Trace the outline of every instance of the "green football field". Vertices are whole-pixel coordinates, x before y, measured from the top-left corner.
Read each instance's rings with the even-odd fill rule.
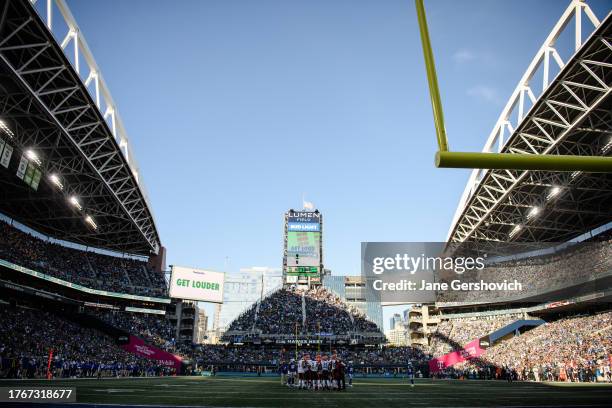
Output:
[[[126,379],[31,381],[0,381],[0,386],[75,386],[77,390],[77,402],[126,405],[130,404],[163,406],[170,405],[219,407],[302,407],[306,408],[321,407],[375,407],[379,408],[439,406],[444,407],[502,406],[509,407],[526,406],[612,406],[612,385],[600,384],[568,384],[516,383],[510,384],[500,381],[475,381],[417,380],[417,385],[413,388],[404,380],[398,379],[364,378],[356,379],[353,387],[344,392],[331,391],[321,392],[291,389],[281,385],[278,378],[266,377],[173,377],[175,378]]]

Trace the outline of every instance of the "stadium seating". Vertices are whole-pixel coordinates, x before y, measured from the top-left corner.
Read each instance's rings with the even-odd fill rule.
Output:
[[[490,282],[501,282],[505,280],[511,281],[515,279],[522,284],[521,297],[532,296],[568,287],[589,279],[600,278],[609,274],[612,269],[612,238],[608,234],[595,237],[597,239],[570,246],[552,254],[515,260],[504,261],[487,267],[470,275],[466,273],[463,278],[476,282],[482,280]],[[472,291],[468,292],[454,291],[438,292],[438,302],[490,302],[500,298],[510,299],[517,294],[512,292],[496,291],[492,293],[485,291]]]
[[[94,316],[110,325],[123,330],[142,339],[149,344],[156,346],[170,352],[176,352],[175,333],[175,329],[169,320],[164,316],[148,314],[132,313],[99,309],[87,308],[87,314]]]
[[[157,364],[152,360],[143,359],[127,352],[118,347],[110,337],[96,330],[82,327],[75,323],[48,312],[35,309],[1,307],[0,312],[3,316],[0,328],[0,378],[46,378],[49,353],[53,349],[53,357],[51,367],[54,377],[135,376],[151,376],[165,374],[171,374],[170,370]]]
[[[280,289],[251,308],[256,308],[256,313],[254,317],[255,328],[263,333],[270,334],[290,334],[295,333],[297,325],[297,331],[303,332],[303,321],[302,298],[301,293],[292,290]],[[248,328],[251,322],[245,322],[241,325]]]
[[[306,291],[293,288],[286,288],[280,289],[249,308],[231,323],[227,331],[228,335],[234,332],[255,330],[258,334],[291,335],[295,334],[296,330],[300,333],[338,335],[358,332],[381,333],[380,329],[364,315],[359,311],[349,306],[338,297],[324,288],[320,287]]]
[[[444,320],[437,326],[436,331],[432,334],[430,344],[430,352],[433,357],[437,357],[450,352],[461,348],[471,341],[486,335],[511,323],[521,317],[520,315],[501,315],[497,316],[491,316],[484,318],[455,319],[451,320]]]
[[[574,381],[594,381],[599,369],[601,377],[606,377],[610,381],[610,371],[612,343],[612,311],[593,315],[575,316],[565,318],[545,324],[523,334],[512,338],[488,349],[486,355],[487,361],[497,366],[509,367],[517,373],[519,379],[532,380],[537,380]]]
[[[70,282],[77,283],[90,288],[125,293],[148,296],[166,296],[167,292],[164,277],[147,270],[145,262],[130,258],[121,258],[89,251],[84,251],[50,242],[27,233],[0,220],[0,258],[5,260]]]
[[[611,368],[612,364],[612,312],[608,311],[602,313],[569,316],[546,323],[522,334],[502,341],[488,348],[483,356],[460,363],[446,369],[437,375],[449,378],[482,379],[505,379],[509,377],[520,380],[533,381],[612,382]],[[496,325],[493,320],[488,323],[469,323],[475,330],[471,332],[483,334],[484,327],[488,331]],[[449,328],[457,323],[448,322],[445,326],[444,332],[449,333]],[[434,345],[433,349],[439,354],[439,345]],[[461,327],[466,327],[466,323],[460,323]]]
[[[244,346],[202,345],[194,353],[194,360],[200,365],[276,365],[280,362],[295,358],[295,350],[290,349],[268,348],[261,346]],[[334,347],[330,350],[321,350],[317,348],[299,347],[298,355],[308,352],[314,355],[321,353],[327,354],[332,353],[337,354],[343,361],[352,362],[355,366],[380,367],[392,366],[397,367],[404,367],[408,360],[415,365],[422,365],[430,358],[419,349],[411,347],[386,347],[368,350],[352,350],[346,347]]]

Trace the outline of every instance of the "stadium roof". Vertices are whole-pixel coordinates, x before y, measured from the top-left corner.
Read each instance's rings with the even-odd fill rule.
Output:
[[[485,151],[533,154],[611,155],[612,150],[612,18],[609,14],[601,24],[583,2],[570,5],[532,63],[503,112],[485,147]],[[487,170],[474,170],[466,187],[449,232],[448,242],[474,241],[557,242],[566,241],[612,221],[612,173]],[[580,43],[580,26],[576,35],[576,53],[564,64],[554,47],[554,42],[574,14],[584,11],[596,28],[584,43]],[[535,73],[544,66],[543,93],[537,99],[532,91]],[[549,64],[559,63],[559,72],[554,80],[549,81]],[[517,124],[511,125],[512,115],[518,115]],[[533,102],[527,110],[527,101]],[[504,141],[504,133],[509,135]]]
[[[100,248],[145,255],[158,251],[160,241],[152,211],[116,106],[78,26],[62,0],[56,0],[60,12],[51,19],[47,10],[47,26],[29,1],[3,2],[0,8],[0,137],[14,149],[8,170],[0,165],[0,211],[49,236]],[[36,189],[25,183],[19,175],[18,164],[23,153],[29,154],[30,163],[36,163],[42,174],[42,180]],[[58,44],[51,22],[62,19],[67,27],[66,38]],[[52,7],[54,2],[44,2]]]

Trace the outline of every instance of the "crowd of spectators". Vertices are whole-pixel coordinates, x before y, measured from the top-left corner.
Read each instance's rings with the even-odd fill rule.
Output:
[[[351,332],[381,332],[376,324],[372,322],[358,309],[349,305],[338,296],[321,286],[305,291],[304,294],[306,305],[306,331],[312,333],[321,332],[335,334],[343,334]]]
[[[574,382],[611,381],[612,349],[612,311],[602,313],[569,317],[545,323],[520,335],[506,339],[490,346],[482,356],[455,365],[443,371],[440,376],[454,378],[534,380],[532,381],[570,381]],[[94,329],[87,328],[51,313],[36,309],[3,307],[0,311],[3,315],[3,323],[0,329],[0,378],[41,378],[46,376],[49,351],[53,349],[51,372],[56,377],[139,376],[168,375],[170,371],[151,360],[146,360],[126,352],[114,344],[112,338]],[[236,370],[245,370],[250,366],[274,367],[304,353],[333,353],[366,373],[376,373],[378,369],[405,368],[409,362],[426,376],[428,360],[464,345],[470,341],[490,333],[523,316],[507,314],[485,318],[443,320],[438,326],[438,331],[433,335],[430,349],[386,346],[366,348],[323,345],[220,345],[202,344],[188,350],[181,350],[182,356],[194,366],[204,367],[213,366]],[[165,317],[132,313],[88,309],[88,313],[114,326],[141,337],[148,343],[174,351],[173,331]]]
[[[92,308],[88,308],[87,314],[94,316],[112,326],[117,328],[122,329],[131,334],[141,338],[147,343],[170,352],[176,352],[175,331],[172,324],[165,315],[133,313],[102,309]]]
[[[350,313],[347,305],[337,296],[322,287],[310,289],[304,293],[306,317],[306,331],[309,333],[323,333],[327,334],[346,333],[353,331],[353,318]]]
[[[257,309],[254,317],[255,329],[267,334],[293,334],[297,331],[301,333],[304,329],[303,322],[304,324],[303,314],[302,295],[298,290],[288,289],[279,289],[253,306]]]
[[[488,349],[485,358],[488,363],[511,370],[519,380],[588,382],[598,380],[611,382],[612,348],[612,311],[592,315],[574,316],[546,323],[518,336],[512,338]],[[474,370],[476,367],[465,367]]]
[[[432,333],[430,341],[430,352],[432,356],[437,357],[462,348],[464,346],[471,341],[489,334],[525,316],[519,315],[506,314],[504,315],[499,315],[476,318],[465,318],[459,319],[443,320],[437,325],[436,330]]]
[[[194,353],[194,359],[196,363],[205,365],[212,364],[230,364],[234,365],[249,364],[277,365],[282,357],[282,350],[277,348],[275,349],[267,349],[262,346],[243,346],[245,347],[206,344],[197,347]]]
[[[25,232],[5,222],[0,219],[0,258],[16,264],[45,274],[90,288],[114,292],[127,293],[148,296],[166,296],[167,292],[164,277],[147,269],[145,262],[133,258],[112,256],[90,251],[81,250],[49,241]]]
[[[454,365],[437,374],[439,377],[473,379],[493,379],[535,381],[592,382],[612,382],[612,311],[601,313],[567,317],[545,323],[520,335],[506,339],[488,348],[484,355]]]
[[[111,338],[99,331],[81,326],[52,313],[35,309],[1,307],[3,316],[0,331],[0,377],[19,378],[40,378],[46,376],[49,353],[52,348],[51,374],[56,377],[137,376],[170,374],[167,368],[124,351]],[[482,357],[458,364],[442,372],[444,376],[471,378],[508,378],[539,381],[612,381],[612,311],[551,321],[518,336],[506,339],[488,348]],[[151,296],[166,296],[165,278],[148,270],[145,262],[132,258],[112,256],[58,244],[33,235],[0,221],[0,258],[16,264],[94,289]],[[380,333],[380,329],[362,313],[322,286],[306,290],[289,287],[280,289],[253,305],[232,322],[227,332],[279,335],[342,335],[364,333]],[[476,273],[475,279],[490,282],[515,279],[523,284],[525,293],[539,293],[544,289],[558,288],[584,279],[603,276],[612,270],[612,239],[582,243],[552,254],[498,263]],[[203,345],[187,350],[177,348],[172,325],[166,317],[99,309],[87,309],[88,313],[111,325],[142,338],[147,343],[184,356],[199,364],[276,365],[296,355],[291,346],[253,345],[249,346]],[[352,361],[356,367],[402,367],[409,361],[420,367],[430,359],[461,348],[471,341],[491,333],[525,316],[508,314],[484,317],[442,320],[432,334],[426,351],[411,347],[378,347],[359,349],[338,346],[332,351],[345,361]],[[471,292],[458,299],[448,297],[443,300],[484,300],[480,292]],[[299,345],[300,353],[309,349]]]
[[[94,329],[86,328],[45,311],[23,308],[14,308],[2,307],[0,311],[2,315],[2,325],[0,325],[0,378],[46,378],[50,352],[53,351],[50,369],[52,376],[58,378],[125,376],[154,376],[171,374],[170,369],[159,365],[153,360],[149,360],[138,357],[119,348],[110,337]]]
[[[227,330],[228,334],[239,332],[255,332],[260,334],[293,335],[297,332],[302,334],[343,335],[357,332],[376,333],[380,334],[381,330],[360,311],[344,302],[341,298],[322,287],[305,290],[292,287],[288,287],[277,290],[267,297],[253,305],[232,322]]]
[[[352,362],[356,366],[366,366],[371,367],[384,366],[405,367],[408,361],[415,365],[427,363],[429,357],[419,349],[411,347],[387,347],[357,350],[346,347],[333,346],[332,349],[328,346],[324,347],[300,346],[297,350],[291,347],[287,348],[271,347],[252,345],[248,346],[200,345],[194,353],[194,361],[199,365],[263,365],[276,366],[281,362],[296,358],[296,352],[298,357],[305,353],[315,354],[337,354],[343,361]]]
[[[488,302],[497,300],[501,298],[508,300],[543,294],[551,291],[570,287],[583,282],[608,275],[612,269],[612,238],[606,235],[598,240],[594,240],[572,244],[553,253],[505,261],[488,265],[480,270],[475,269],[464,273],[461,277],[462,282],[502,282],[506,280],[510,282],[518,281],[523,286],[520,291],[501,290],[491,291],[454,291],[450,290],[438,292],[438,302]],[[457,275],[451,274],[449,280],[457,279]]]

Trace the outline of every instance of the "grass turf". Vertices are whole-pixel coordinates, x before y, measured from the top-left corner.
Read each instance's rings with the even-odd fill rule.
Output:
[[[0,381],[0,387],[13,386],[32,387],[38,385],[48,387],[53,386],[62,387],[73,386],[77,388],[77,399],[79,403],[133,405],[233,407],[273,407],[294,408],[333,407],[373,407],[380,408],[440,406],[447,407],[502,406],[506,407],[527,406],[612,406],[612,385],[601,384],[543,383],[508,383],[501,381],[475,381],[417,380],[417,385],[413,388],[403,379],[359,378],[354,381],[354,387],[344,392],[331,391],[321,392],[291,389],[281,385],[278,377],[173,377],[171,378],[97,379],[40,381],[18,381],[12,380]]]

